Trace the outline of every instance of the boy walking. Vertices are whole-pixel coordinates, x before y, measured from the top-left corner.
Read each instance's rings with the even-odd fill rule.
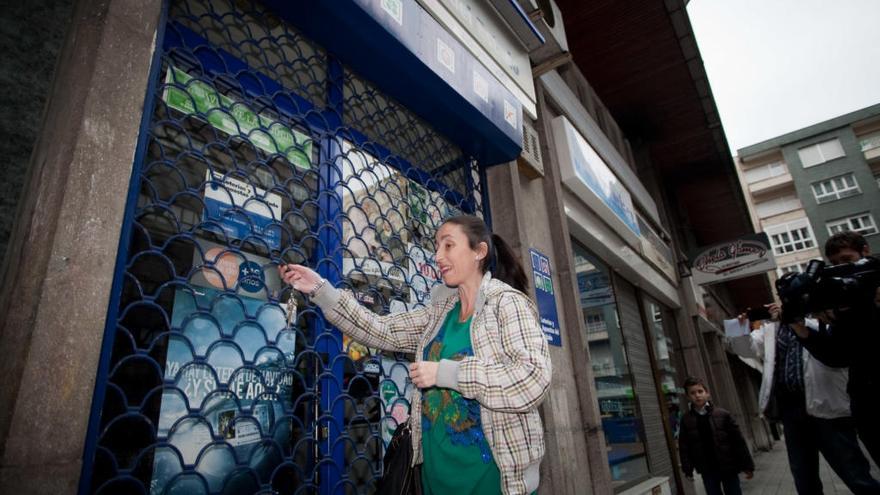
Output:
[[[728,411],[713,406],[709,401],[709,392],[704,382],[697,378],[689,377],[683,382],[690,402],[690,410],[682,417],[679,439],[679,451],[682,468],[688,479],[692,481],[694,468],[701,474],[707,495],[741,495],[739,473],[743,472],[748,480],[753,477],[754,464],[747,445],[735,421]]]

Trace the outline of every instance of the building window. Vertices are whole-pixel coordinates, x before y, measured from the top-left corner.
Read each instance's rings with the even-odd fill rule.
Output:
[[[610,466],[613,486],[618,487],[649,475],[643,424],[633,386],[633,381],[618,315],[617,306],[608,267],[577,243],[573,243],[574,258],[582,313],[588,332],[588,342],[602,424],[607,444],[607,459]]]
[[[791,195],[783,196],[760,202],[755,205],[756,212],[760,218],[765,218],[803,207],[800,201],[794,194]]]
[[[839,140],[837,138],[826,141],[798,149],[798,154],[804,168],[806,168],[821,164],[846,155]]]
[[[865,236],[877,233],[877,228],[872,216],[868,213],[863,213],[854,216],[832,221],[827,223],[829,234],[833,235],[840,232],[847,231],[855,231]]]
[[[815,247],[814,237],[809,224],[805,218],[797,221],[771,226],[764,229],[768,235],[774,248],[775,254],[780,255],[808,249]]]
[[[861,193],[860,189],[853,173],[844,175],[813,183],[811,186],[815,199],[819,204],[859,194]]]
[[[786,166],[783,162],[779,161],[752,168],[744,171],[743,175],[747,183],[751,184],[770,178],[782,175],[788,172]]]

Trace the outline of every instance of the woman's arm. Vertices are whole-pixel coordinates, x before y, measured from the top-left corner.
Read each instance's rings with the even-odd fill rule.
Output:
[[[292,285],[295,289],[308,293],[316,286],[321,287],[311,295],[311,300],[321,308],[326,319],[344,333],[356,341],[367,346],[389,351],[411,353],[416,352],[420,338],[424,330],[431,322],[431,311],[427,306],[408,312],[380,316],[361,305],[351,293],[337,289],[326,283],[321,284],[319,275],[307,267],[290,264],[278,268],[285,282]]]
[[[727,340],[730,350],[741,357],[757,359],[763,361],[765,354],[765,344],[764,340],[767,332],[776,332],[779,321],[782,311],[781,305],[777,303],[764,304],[771,316],[770,320],[765,320],[759,329],[750,332],[749,335],[731,338]],[[738,316],[738,320],[748,322],[747,313],[743,313]]]
[[[437,386],[458,390],[466,398],[475,399],[486,408],[504,412],[526,412],[538,405],[543,399],[549,387],[551,376],[551,365],[547,343],[539,323],[534,303],[524,295],[508,293],[501,296],[498,306],[498,312],[502,348],[509,361],[502,363],[489,363],[475,357],[469,357],[460,361],[442,360],[439,365],[437,376]]]
[[[751,358],[761,360],[764,358],[764,340],[766,331],[775,331],[776,322],[764,325],[760,328],[751,332],[747,335],[729,338],[727,340],[731,351],[736,354],[745,358]]]
[[[430,321],[430,311],[427,306],[412,311],[381,316],[362,306],[350,292],[337,289],[326,284],[312,296],[311,300],[321,308],[327,320],[352,339],[367,346],[395,352],[413,353],[417,350],[420,338]]]

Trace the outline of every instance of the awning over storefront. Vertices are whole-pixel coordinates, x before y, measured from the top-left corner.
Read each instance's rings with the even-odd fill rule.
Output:
[[[574,60],[632,144],[649,159],[673,204],[679,209],[682,223],[676,226],[683,237],[692,239],[695,246],[706,246],[753,232],[743,194],[739,187],[734,165],[686,10],[686,2],[643,0],[627,3],[627,15],[621,15],[620,2],[609,0],[582,1],[574,0],[558,0],[567,32],[579,34],[568,41]],[[766,302],[771,295],[765,277],[750,277],[726,283],[738,307],[756,306]]]
[[[281,17],[295,25],[306,35],[326,47],[333,56],[369,80],[426,121],[483,165],[503,163],[515,159],[521,151],[523,109],[518,99],[450,33],[416,2],[369,2],[365,0],[343,0],[324,2],[270,0],[265,3]]]

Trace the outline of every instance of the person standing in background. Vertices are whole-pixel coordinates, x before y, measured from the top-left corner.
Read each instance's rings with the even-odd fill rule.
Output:
[[[690,409],[682,419],[679,437],[679,451],[682,468],[687,478],[692,482],[694,470],[700,473],[707,495],[738,495],[742,494],[739,477],[740,472],[745,474],[746,479],[751,479],[754,471],[754,464],[747,444],[737,424],[729,412],[710,403],[708,389],[701,379],[690,377],[683,383],[690,402]]]

